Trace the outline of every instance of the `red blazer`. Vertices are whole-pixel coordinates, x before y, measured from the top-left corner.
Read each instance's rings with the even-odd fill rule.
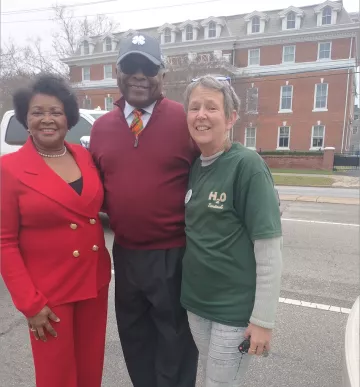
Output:
[[[110,257],[105,245],[104,235],[101,222],[98,215],[103,201],[103,189],[98,172],[88,151],[79,145],[65,144],[74,157],[82,173],[83,179],[83,190],[81,196],[51,169],[37,152],[30,138],[19,151],[1,157],[0,175],[1,181],[1,216],[0,239],[1,256],[0,271],[16,306],[27,318],[36,314],[46,305],[53,306],[96,297],[99,289],[110,282],[111,274],[111,266]]]

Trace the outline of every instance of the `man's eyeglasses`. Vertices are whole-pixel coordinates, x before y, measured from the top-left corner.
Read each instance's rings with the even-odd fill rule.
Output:
[[[158,73],[160,69],[160,66],[158,66],[149,61],[148,61],[141,63],[138,62],[129,58],[122,61],[119,64],[121,72],[122,72],[127,75],[133,75],[139,72],[141,72],[144,76],[149,77],[155,77]]]

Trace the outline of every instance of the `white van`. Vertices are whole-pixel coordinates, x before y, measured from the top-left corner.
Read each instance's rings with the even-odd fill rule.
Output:
[[[20,148],[26,141],[28,137],[28,132],[20,122],[16,118],[14,114],[14,110],[10,110],[5,113],[1,122],[0,131],[0,153],[1,155],[14,152]],[[80,140],[82,137],[87,138],[90,134],[92,126],[96,119],[109,112],[105,110],[95,110],[79,109],[80,117],[78,122],[68,133],[65,140],[70,143],[81,144]]]

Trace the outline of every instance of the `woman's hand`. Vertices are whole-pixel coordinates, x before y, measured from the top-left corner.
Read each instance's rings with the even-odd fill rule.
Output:
[[[248,327],[245,332],[245,338],[250,338],[250,348],[248,352],[251,355],[255,355],[259,356],[267,354],[270,350],[270,343],[272,335],[272,330],[255,325],[250,323]]]
[[[51,325],[49,319],[55,322],[59,322],[60,320],[51,310],[49,307],[45,306],[38,314],[32,317],[28,318],[28,324],[30,329],[34,335],[36,340],[41,340],[45,343],[47,340],[45,330],[47,330],[50,335],[57,338],[57,333]]]

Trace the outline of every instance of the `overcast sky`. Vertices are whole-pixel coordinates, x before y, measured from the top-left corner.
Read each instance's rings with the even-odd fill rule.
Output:
[[[71,8],[77,16],[92,15],[102,13],[109,15],[119,23],[120,30],[137,29],[162,25],[166,22],[178,22],[190,19],[199,19],[211,16],[224,16],[249,13],[255,10],[262,11],[273,9],[284,9],[291,5],[299,7],[319,3],[323,1],[305,0],[253,0],[249,1],[229,0],[151,0],[138,0],[134,1],[116,0],[103,1],[91,0],[57,0],[60,5],[77,5]],[[53,15],[52,11],[23,12],[23,10],[48,8],[56,2],[51,0],[38,0],[34,1],[24,0],[1,0],[1,43],[3,44],[11,38],[18,43],[25,43],[27,39],[41,37],[45,48],[50,47],[51,34],[56,28],[56,24],[51,21]],[[343,3],[346,10],[350,12],[359,12],[359,0],[344,0]],[[87,3],[95,3],[99,4],[83,5]]]

